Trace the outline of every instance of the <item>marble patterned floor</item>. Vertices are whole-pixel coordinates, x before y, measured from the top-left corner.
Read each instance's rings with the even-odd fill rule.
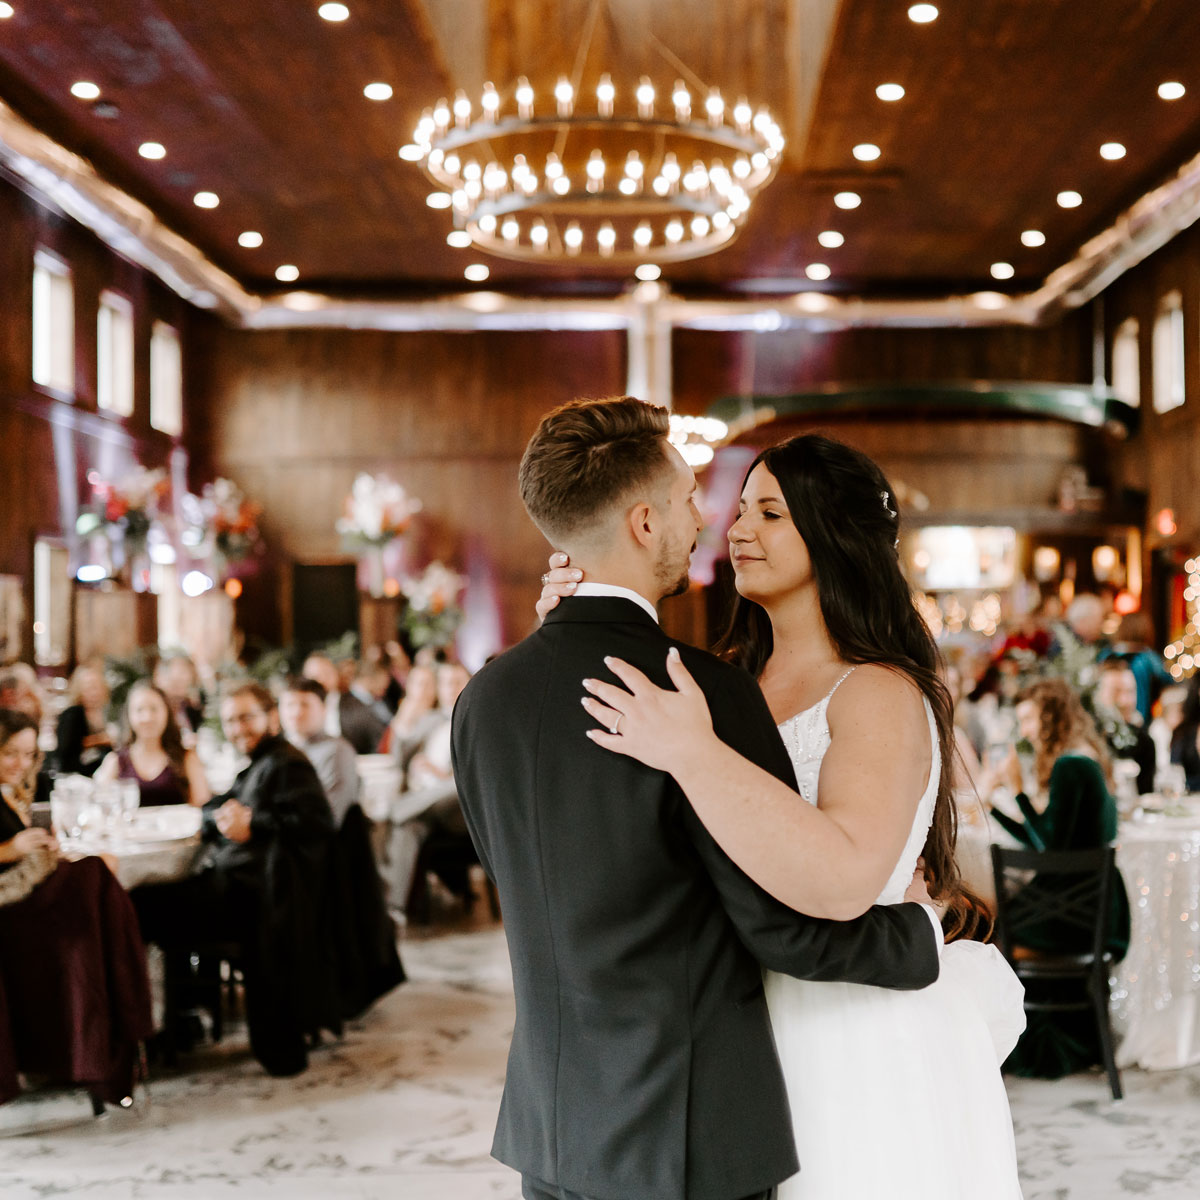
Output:
[[[272,1081],[250,1058],[238,1029],[222,1045],[188,1056],[186,1072],[154,1080],[149,1103],[93,1121],[82,1097],[66,1095],[25,1098],[0,1109],[0,1195],[5,1200],[79,1196],[92,1200],[333,1200],[518,1200],[518,1181],[487,1154],[512,1022],[511,983],[502,932],[491,928],[407,941],[403,953],[411,979],[348,1031],[345,1040],[316,1051],[309,1072],[294,1080]],[[1025,1200],[1104,1200],[1121,1197],[1179,1200],[1200,1196],[1200,1068],[1168,1073],[1124,1072],[1127,1099],[1113,1105],[1100,1076],[1081,1076],[1054,1083],[1014,1079],[1010,1086]]]

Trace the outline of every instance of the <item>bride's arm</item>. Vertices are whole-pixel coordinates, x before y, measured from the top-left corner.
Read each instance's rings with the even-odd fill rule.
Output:
[[[930,771],[931,749],[927,720],[918,689],[906,678],[882,666],[861,665],[836,692],[827,710],[832,742],[822,761],[818,808],[803,801],[791,788],[735,752],[714,734],[704,696],[677,656],[667,662],[677,693],[657,688],[640,672],[615,659],[608,664],[630,691],[592,680],[584,684],[593,695],[583,703],[605,728],[588,733],[597,743],[674,775],[709,833],[731,859],[761,887],[790,908],[815,916],[846,920],[862,914],[874,903],[900,858]],[[608,732],[621,712],[617,735]]]

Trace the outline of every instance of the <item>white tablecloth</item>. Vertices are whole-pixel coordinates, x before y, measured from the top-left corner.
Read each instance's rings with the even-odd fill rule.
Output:
[[[1187,817],[1152,817],[1121,822],[1117,848],[1117,864],[1129,896],[1131,912],[1131,945],[1126,958],[1117,965],[1111,980],[1113,1026],[1120,1040],[1117,1055],[1118,1065],[1156,1069],[1173,1069],[1200,1062],[1200,803],[1192,797],[1193,813]],[[966,884],[994,904],[989,845],[992,840],[1008,845],[1016,844],[996,826],[965,824],[959,830],[958,860]]]
[[[201,810],[187,806],[165,806],[139,809],[129,830],[119,827],[109,836],[90,836],[78,841],[63,841],[64,852],[77,856],[100,853],[109,854],[117,860],[117,878],[127,890],[143,884],[173,881],[188,876],[202,848],[199,831]]]

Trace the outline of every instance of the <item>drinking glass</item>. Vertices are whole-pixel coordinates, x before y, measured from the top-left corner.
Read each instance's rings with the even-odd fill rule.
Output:
[[[1161,767],[1156,774],[1156,789],[1160,796],[1168,805],[1178,803],[1185,789],[1186,779],[1184,767],[1180,764],[1172,763]]]
[[[96,785],[93,790],[93,803],[98,813],[103,830],[108,833],[114,833],[121,811],[121,793],[119,785],[113,784]]]
[[[137,780],[122,780],[118,782],[119,796],[119,806],[122,819],[127,828],[132,828],[140,805],[140,788]]]

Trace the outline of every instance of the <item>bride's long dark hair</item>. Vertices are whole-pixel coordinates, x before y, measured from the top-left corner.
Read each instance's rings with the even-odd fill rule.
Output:
[[[896,552],[900,510],[894,491],[878,465],[865,455],[841,443],[819,435],[796,436],[758,454],[746,475],[761,463],[778,482],[793,522],[808,548],[824,624],[841,659],[850,664],[877,663],[907,675],[929,701],[937,727],[941,766],[934,816],[923,852],[931,896],[947,907],[946,938],[986,937],[990,921],[983,903],[963,886],[954,854],[957,834],[957,812],[951,785],[954,745],[952,700],[939,674],[940,656],[932,635],[915,607]],[[759,677],[774,649],[771,622],[762,606],[737,595],[728,629],[716,650]]]

